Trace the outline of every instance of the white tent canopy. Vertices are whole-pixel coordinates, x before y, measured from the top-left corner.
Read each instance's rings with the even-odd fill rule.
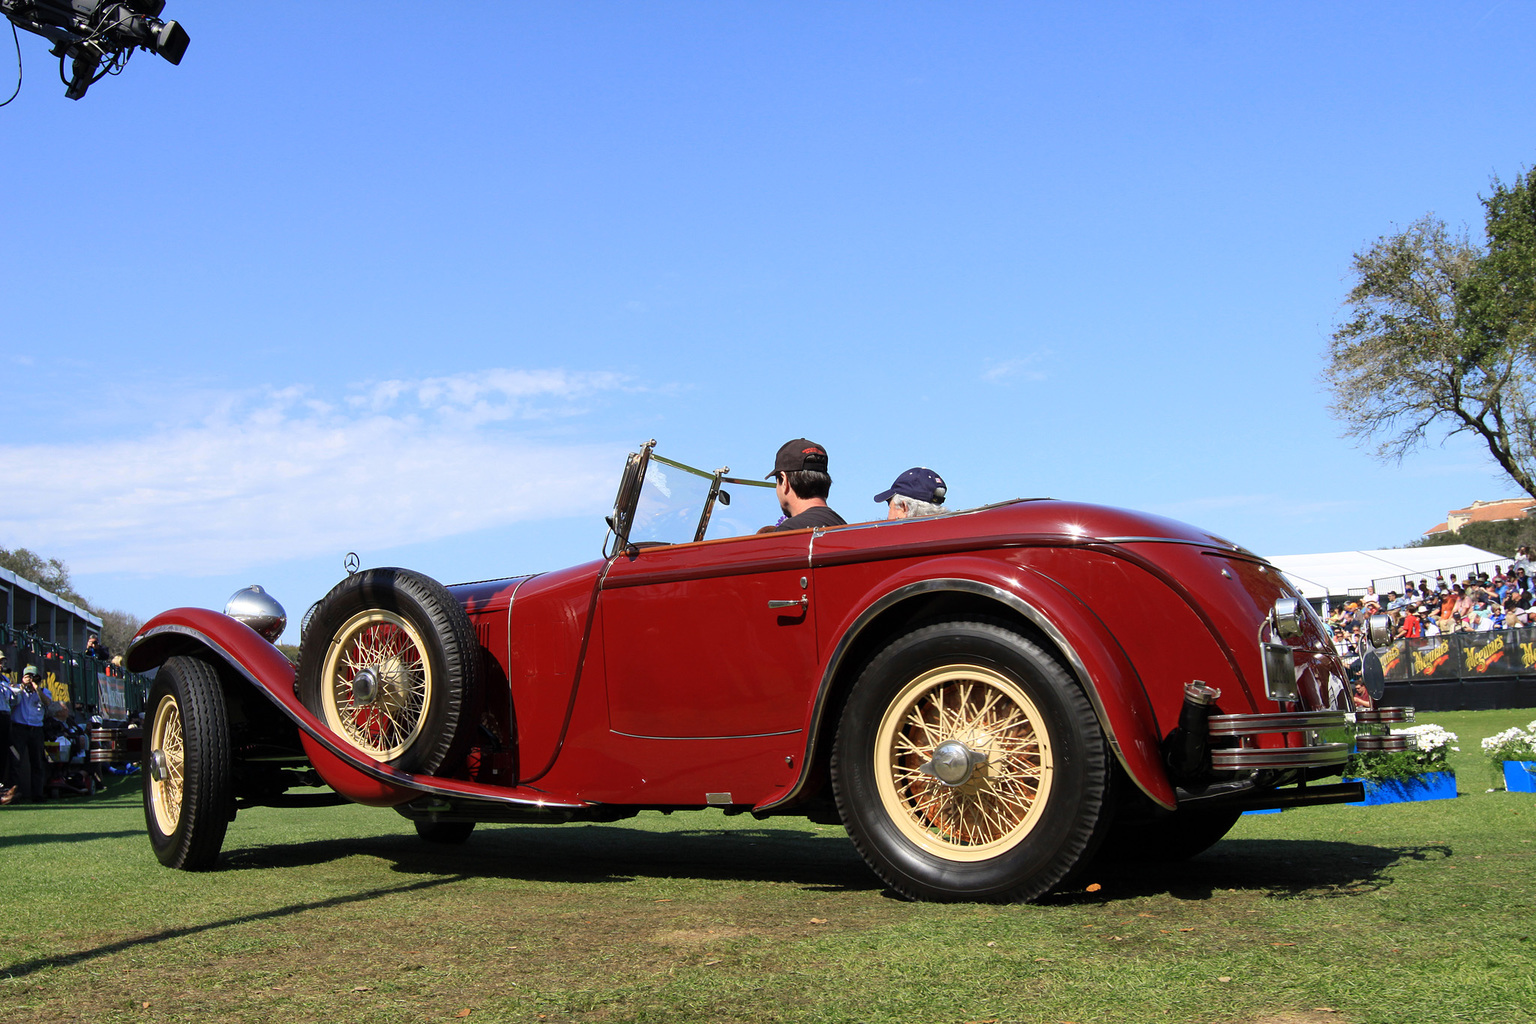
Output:
[[[1398,548],[1295,555],[1268,556],[1268,560],[1283,572],[1306,598],[1317,598],[1329,595],[1362,594],[1372,583],[1382,596],[1389,591],[1403,592],[1405,579],[1427,579],[1433,589],[1437,576],[1448,578],[1454,572],[1460,581],[1470,572],[1493,572],[1495,567],[1507,567],[1513,559],[1468,545],[1442,545],[1413,548]]]

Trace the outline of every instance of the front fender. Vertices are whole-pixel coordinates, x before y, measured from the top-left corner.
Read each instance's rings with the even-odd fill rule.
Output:
[[[168,658],[194,644],[211,650],[240,671],[271,697],[277,689],[292,694],[296,676],[293,664],[275,647],[242,622],[211,610],[195,608],[176,608],[157,615],[142,626],[133,639],[124,660],[130,671],[143,672],[158,667]]]
[[[363,755],[304,706],[295,691],[296,670],[286,656],[244,624],[221,613],[199,608],[178,608],[159,614],[141,627],[124,660],[133,671],[145,671],[192,647],[206,650],[252,684],[256,691],[277,706],[298,728],[306,754],[326,784],[352,801],[377,806],[397,806],[425,793],[559,809],[585,807],[585,802],[564,800],[541,793],[487,786],[459,780],[413,775]]]

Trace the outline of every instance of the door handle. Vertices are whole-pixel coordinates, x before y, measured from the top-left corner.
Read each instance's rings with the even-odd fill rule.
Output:
[[[809,600],[808,595],[803,595],[799,600],[769,600],[768,605],[769,609],[781,609],[798,607],[804,609],[808,607]]]

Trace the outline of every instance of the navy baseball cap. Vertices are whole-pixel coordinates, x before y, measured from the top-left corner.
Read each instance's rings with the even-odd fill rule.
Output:
[[[897,494],[933,504],[942,504],[947,491],[945,483],[939,475],[931,470],[921,467],[915,467],[900,474],[890,488],[876,495],[873,501],[886,502]]]
[[[821,446],[804,438],[799,438],[786,442],[778,451],[773,471],[764,478],[774,477],[781,472],[817,471],[828,472],[828,456],[826,450]]]

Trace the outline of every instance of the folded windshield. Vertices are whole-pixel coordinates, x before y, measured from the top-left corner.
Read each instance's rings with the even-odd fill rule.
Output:
[[[728,476],[729,466],[712,472],[652,454],[646,467],[639,500],[628,540],[633,543],[658,542],[673,544],[751,534],[765,526],[775,524],[782,515],[771,483]]]

